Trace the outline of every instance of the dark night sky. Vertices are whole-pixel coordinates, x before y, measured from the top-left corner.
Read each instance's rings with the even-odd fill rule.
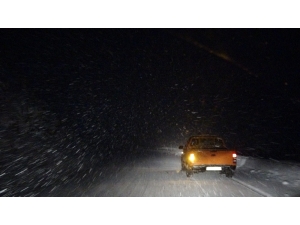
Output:
[[[298,113],[300,102],[298,73],[300,54],[300,33],[298,29],[22,29],[0,29],[1,48],[0,53],[1,80],[12,91],[18,92],[24,89],[36,98],[45,102],[58,117],[62,121],[84,140],[91,140],[92,136],[99,139],[89,144],[105,146],[111,145],[112,139],[116,139],[119,146],[140,145],[144,146],[179,145],[191,134],[200,133],[213,133],[225,137],[230,145],[239,148],[249,147],[278,150],[285,146],[286,151],[294,151],[299,145],[299,141],[286,148],[286,144],[292,140],[299,140],[299,121]]]

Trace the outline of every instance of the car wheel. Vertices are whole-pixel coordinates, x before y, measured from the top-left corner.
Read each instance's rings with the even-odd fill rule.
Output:
[[[234,172],[233,171],[229,169],[230,170],[226,171],[226,177],[231,178],[233,177]]]
[[[193,175],[193,171],[188,169],[186,171],[186,175],[187,177],[191,177]]]
[[[186,169],[183,163],[181,163],[181,170],[184,171]]]

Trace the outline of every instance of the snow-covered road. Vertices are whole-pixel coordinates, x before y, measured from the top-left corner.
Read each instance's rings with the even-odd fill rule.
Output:
[[[208,197],[253,197],[265,196],[269,197],[290,196],[299,196],[300,192],[300,179],[298,176],[300,169],[300,165],[286,162],[280,162],[273,160],[260,159],[242,156],[238,156],[238,163],[235,175],[232,179],[213,171],[208,171],[204,173],[199,173],[190,178],[186,177],[185,172],[180,170],[180,150],[173,148],[159,148],[159,149],[144,151],[139,156],[125,162],[117,162],[103,168],[99,168],[98,175],[91,184],[74,188],[70,186],[55,190],[48,194],[43,193],[48,196],[87,196],[92,197],[96,196],[117,197]]]
[[[98,196],[139,197],[183,197],[226,196],[261,196],[261,195],[238,183],[216,172],[209,172],[201,174],[195,174],[192,178],[188,178],[183,171],[180,171],[180,157],[173,155],[154,155],[137,162],[132,166],[126,166],[116,173],[108,174],[103,175],[106,178],[92,189],[82,196]]]

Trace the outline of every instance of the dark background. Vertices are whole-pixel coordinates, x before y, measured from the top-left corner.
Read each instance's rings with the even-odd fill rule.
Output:
[[[221,135],[225,140],[228,147],[237,149],[239,154],[279,159],[300,160],[299,144],[299,117],[298,113],[300,105],[299,84],[300,34],[298,29],[0,29],[0,51],[1,151],[1,170],[7,185],[14,185],[7,173],[16,173],[24,168],[29,177],[36,179],[42,174],[48,174],[51,180],[64,175],[56,175],[64,172],[65,180],[75,179],[95,164],[120,157],[131,156],[142,149],[166,146],[178,148],[191,135],[200,133]],[[29,174],[30,170],[39,172]]]

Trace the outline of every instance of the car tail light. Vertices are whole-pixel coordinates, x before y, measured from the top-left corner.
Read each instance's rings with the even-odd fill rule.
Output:
[[[237,154],[235,153],[232,154],[233,159],[233,163],[236,163],[237,159]]]
[[[195,155],[194,154],[190,154],[189,156],[189,160],[192,162],[194,162],[195,158]]]

